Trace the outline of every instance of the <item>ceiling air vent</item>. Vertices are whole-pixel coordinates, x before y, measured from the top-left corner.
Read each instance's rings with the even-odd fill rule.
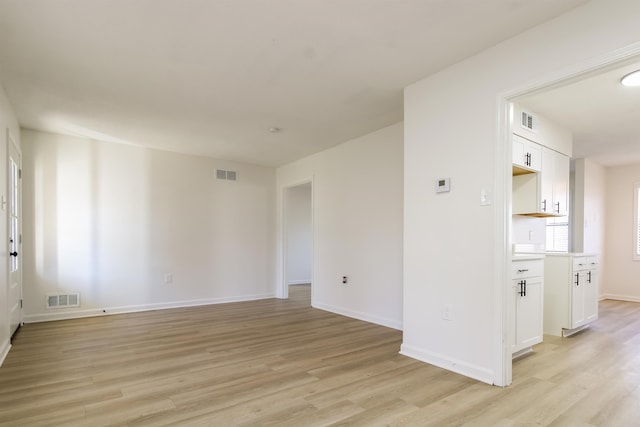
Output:
[[[537,129],[537,121],[533,115],[523,111],[521,117],[521,126],[524,128],[535,132]]]
[[[217,169],[216,172],[216,178],[220,180],[237,181],[237,173],[236,171]]]
[[[46,307],[49,309],[55,308],[80,307],[80,297],[79,293],[73,293],[71,294],[48,294],[46,297]]]

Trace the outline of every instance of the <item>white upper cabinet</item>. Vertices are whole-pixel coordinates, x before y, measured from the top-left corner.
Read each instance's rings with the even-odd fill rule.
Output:
[[[570,159],[566,156],[542,146],[542,164],[540,190],[541,194],[540,199],[540,212],[556,216],[566,216],[568,213],[569,189]]]
[[[569,209],[569,191],[570,169],[570,161],[569,157],[560,153],[553,151],[554,159],[554,178],[552,192],[552,196],[553,206],[556,213],[562,216],[568,215]]]
[[[513,215],[523,215],[541,217],[556,217],[568,215],[569,192],[569,173],[572,144],[571,134],[549,121],[526,111],[514,103],[514,114],[512,142],[513,183],[512,211]]]
[[[549,217],[566,216],[568,212],[569,190],[569,158],[562,154],[541,146],[541,171],[534,173],[522,173],[522,169],[514,167],[514,171],[521,174],[514,174],[512,181],[512,214],[517,215],[523,215],[541,217]]]
[[[513,135],[513,147],[512,151],[513,165],[518,166],[525,170],[522,172],[531,171],[529,172],[540,171],[542,160],[542,147],[538,144],[521,137],[517,135]]]

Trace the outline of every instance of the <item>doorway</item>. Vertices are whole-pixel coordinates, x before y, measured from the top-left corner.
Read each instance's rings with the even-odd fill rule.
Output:
[[[595,145],[593,140],[588,140],[584,123],[599,124],[602,131],[609,132],[612,128],[604,126],[584,114],[588,111],[577,110],[576,105],[587,106],[591,109],[602,108],[602,118],[613,116],[618,122],[623,113],[611,114],[611,105],[602,107],[604,99],[611,104],[613,96],[609,93],[605,93],[600,85],[607,79],[613,90],[620,90],[619,80],[628,70],[640,68],[640,45],[627,50],[616,52],[597,58],[587,64],[583,64],[549,78],[546,82],[513,90],[501,94],[498,115],[500,124],[496,162],[505,164],[504,176],[500,176],[500,188],[508,195],[505,209],[496,213],[504,217],[505,224],[511,224],[511,166],[512,162],[511,149],[511,130],[510,103],[515,102],[538,114],[562,126],[573,133],[579,129],[581,133],[580,138],[573,138],[573,154],[576,155],[576,142],[582,138],[584,144],[577,157],[585,158],[594,153],[601,155],[604,149]],[[498,270],[503,276],[503,283],[509,283],[511,254],[513,239],[513,230],[507,225],[505,233],[504,246],[495,250],[502,263]],[[508,350],[503,353],[503,377],[498,379],[497,384],[510,385],[512,378],[511,354]],[[573,250],[571,240],[567,244],[569,250],[585,251],[581,241],[578,247],[573,239]],[[503,329],[510,333],[515,326],[508,321],[503,323]],[[585,100],[586,93],[592,91],[594,99]],[[602,249],[592,249],[588,252],[602,252]],[[502,295],[505,311],[507,298]],[[580,95],[577,102],[569,98]],[[602,141],[610,143],[610,137]],[[632,111],[632,107],[626,107],[628,111]],[[594,79],[604,78],[603,82]],[[570,222],[567,228],[572,229]],[[543,229],[543,234],[549,231]],[[568,109],[571,104],[574,108]],[[574,206],[569,211],[574,211]]]
[[[283,211],[284,225],[284,264],[283,268],[284,288],[283,297],[288,298],[295,295],[297,299],[308,299],[308,305],[311,305],[312,298],[313,266],[313,232],[312,209],[312,183],[309,181],[284,188],[284,207]]]
[[[8,204],[7,208],[8,214],[8,251],[9,257],[8,268],[9,272],[8,295],[8,317],[10,328],[10,335],[13,336],[23,321],[22,292],[22,260],[21,197],[21,155],[8,129],[7,131],[8,169]]]

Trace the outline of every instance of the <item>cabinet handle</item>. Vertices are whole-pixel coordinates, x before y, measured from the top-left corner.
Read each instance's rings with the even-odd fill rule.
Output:
[[[520,296],[525,296],[526,294],[526,280],[521,280],[519,283],[520,288],[519,292],[518,292]]]
[[[560,202],[557,202],[556,205],[557,206],[556,213],[560,213]]]
[[[516,271],[519,273],[522,273],[530,271],[527,269],[520,269]]]
[[[546,212],[547,208],[547,200],[545,200],[547,199],[543,200],[542,205],[542,212]]]
[[[579,273],[576,273],[575,276],[576,277],[575,284],[577,286],[579,286]]]
[[[590,271],[588,271],[588,283],[591,284],[592,280],[591,276],[592,272]]]
[[[525,158],[525,165],[527,166],[531,166],[531,153],[526,153]]]

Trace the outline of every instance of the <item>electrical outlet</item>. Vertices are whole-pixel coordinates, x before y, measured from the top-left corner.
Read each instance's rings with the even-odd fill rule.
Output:
[[[164,280],[165,284],[171,284],[173,280],[172,274],[170,273],[166,273],[164,276]]]
[[[452,305],[450,304],[444,304],[443,309],[443,319],[446,320],[450,321],[453,320],[452,313]]]

